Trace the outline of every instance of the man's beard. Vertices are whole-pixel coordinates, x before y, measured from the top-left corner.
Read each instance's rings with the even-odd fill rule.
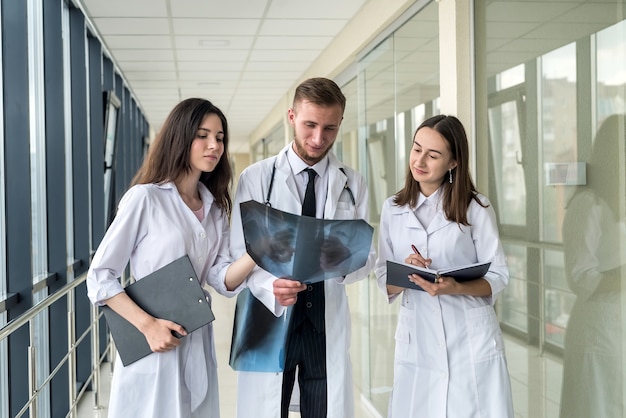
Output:
[[[294,143],[295,151],[302,160],[306,162],[310,167],[323,159],[324,159],[332,147],[332,146],[328,147],[320,156],[311,156],[301,145],[299,141],[294,137]]]

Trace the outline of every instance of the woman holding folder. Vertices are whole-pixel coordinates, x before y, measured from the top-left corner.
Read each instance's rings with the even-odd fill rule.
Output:
[[[220,110],[207,100],[194,98],[182,101],[171,112],[151,146],[148,155],[119,204],[117,213],[95,254],[87,277],[88,295],[93,304],[106,305],[130,322],[143,334],[154,353],[126,366],[117,361],[114,371],[108,417],[204,417],[219,417],[218,389],[212,325],[207,325],[189,334],[179,324],[150,316],[128,297],[118,279],[130,260],[131,274],[138,280],[186,254],[189,258],[201,285],[213,287],[220,294],[231,297],[240,291],[242,282],[255,264],[247,254],[235,262],[230,258],[228,217],[232,204],[228,190],[232,174],[228,156],[228,130],[226,118]],[[172,332],[184,335],[180,340]]]
[[[468,143],[465,131],[460,121],[454,116],[439,115],[427,119],[416,130],[410,155],[410,163],[404,188],[384,202],[381,214],[378,258],[375,270],[378,282],[390,301],[401,299],[395,338],[394,383],[389,408],[389,417],[425,417],[434,418],[457,417],[513,417],[511,389],[502,336],[493,306],[497,296],[507,285],[509,276],[497,228],[495,214],[487,198],[476,191],[470,176]],[[424,291],[387,285],[387,260],[436,269],[441,269],[491,261],[489,270],[484,277],[459,283],[451,277],[437,276],[433,283],[415,274],[405,277],[407,285],[411,282],[421,287]]]

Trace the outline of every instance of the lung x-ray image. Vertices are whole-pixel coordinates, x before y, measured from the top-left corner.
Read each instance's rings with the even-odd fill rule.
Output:
[[[289,278],[305,283],[312,283],[349,274],[364,266],[370,250],[374,230],[365,220],[330,220],[290,214],[255,201],[248,201],[240,204],[243,230],[247,251],[260,267],[277,277]]]

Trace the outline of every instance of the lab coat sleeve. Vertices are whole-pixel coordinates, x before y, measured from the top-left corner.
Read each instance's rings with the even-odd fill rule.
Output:
[[[495,304],[497,297],[505,288],[508,284],[509,280],[509,273],[503,248],[500,240],[495,212],[491,204],[486,197],[480,195],[481,201],[488,207],[482,207],[472,200],[469,210],[470,212],[469,221],[471,225],[472,237],[476,251],[477,262],[485,262],[490,261],[491,265],[488,272],[485,277],[491,287],[492,292],[491,299],[491,305]]]
[[[134,249],[148,232],[148,225],[144,220],[149,218],[149,197],[145,189],[141,187],[133,187],[123,196],[119,204],[117,213],[98,248],[91,263],[86,280],[89,300],[96,305],[104,305],[103,301],[108,299],[123,291],[119,278],[127,264]]]
[[[378,245],[378,257],[374,269],[375,274],[378,286],[391,304],[398,296],[398,295],[389,296],[386,288],[387,278],[387,270],[386,261],[392,259],[393,259],[393,245],[389,235],[390,221],[389,207],[391,203],[388,198],[384,203],[381,212],[381,217],[379,226]]]
[[[585,298],[594,293],[602,277],[600,273],[599,262],[595,251],[599,246],[601,227],[598,222],[598,212],[594,207],[592,200],[583,195],[577,195],[570,203],[563,222],[563,237],[566,278],[571,289],[579,297]]]
[[[265,189],[261,183],[265,178],[270,176],[270,173],[263,177],[261,166],[257,164],[250,167],[242,172],[239,180],[233,206],[231,227],[230,244],[231,253],[234,258],[240,258],[246,251],[245,243],[243,232],[240,208],[240,203],[251,200],[263,202],[264,198],[262,194]],[[261,301],[274,315],[279,316],[285,311],[285,307],[279,304],[276,299],[273,292],[273,283],[277,278],[264,270],[257,266],[253,270],[246,280],[246,285],[255,297]]]
[[[213,265],[209,271],[209,276],[207,279],[207,283],[215,289],[218,293],[227,297],[232,297],[239,293],[245,286],[245,279],[241,285],[231,291],[226,288],[225,281],[225,277],[228,269],[234,260],[231,256],[230,248],[230,230],[227,218],[225,212],[220,209],[219,220],[218,222],[221,226],[221,234],[220,247],[216,258]]]
[[[363,176],[351,170],[350,178],[353,184],[349,184],[350,188],[353,192],[355,200],[356,210],[354,219],[362,219],[369,223],[369,208],[368,189]],[[346,285],[367,278],[370,272],[373,270],[376,259],[376,253],[373,241],[373,239],[365,266],[343,277],[340,277],[335,279],[338,283]]]

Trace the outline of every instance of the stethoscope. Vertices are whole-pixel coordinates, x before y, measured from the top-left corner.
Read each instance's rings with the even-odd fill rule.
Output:
[[[276,167],[276,162],[274,161],[269,187],[266,197],[265,205],[272,207],[270,200],[271,192],[272,192],[275,175]],[[347,192],[354,207],[356,203],[353,193],[348,184],[348,180],[347,179],[343,189]],[[347,175],[343,167],[340,167],[339,169],[347,178]]]

